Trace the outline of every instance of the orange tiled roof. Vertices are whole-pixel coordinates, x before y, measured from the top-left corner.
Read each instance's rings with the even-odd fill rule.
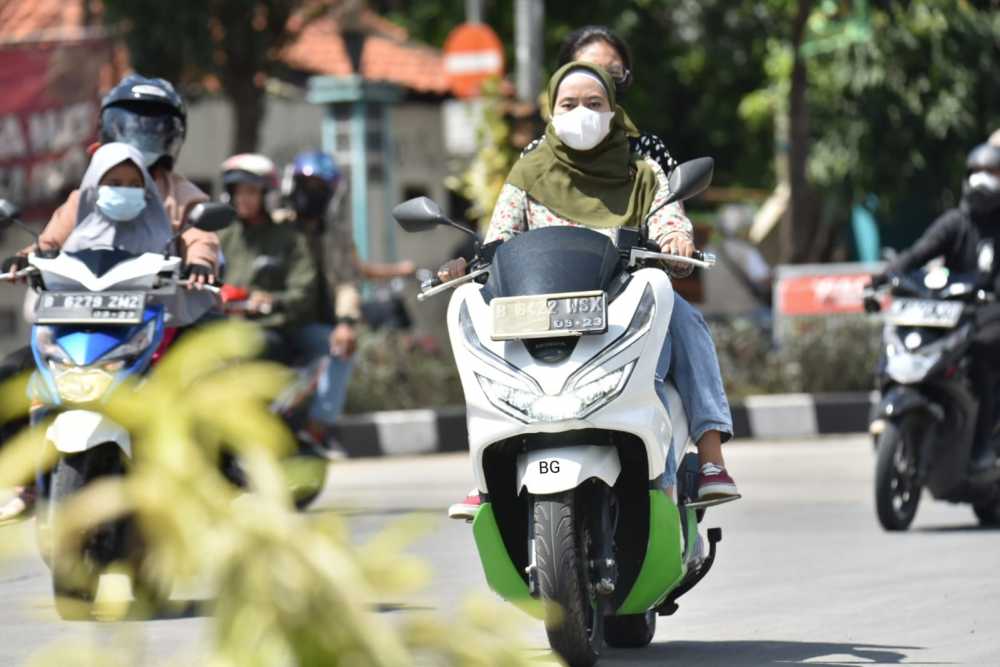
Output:
[[[352,20],[352,27],[367,35],[361,58],[361,75],[367,80],[390,82],[422,93],[447,94],[448,88],[441,51],[409,41],[406,30],[368,9],[362,9]],[[0,0],[0,41],[35,39],[63,39],[81,37],[84,32],[84,13],[82,0]],[[320,75],[343,76],[352,74],[351,63],[341,37],[341,27],[331,11],[326,9],[324,15],[314,19],[303,28],[297,40],[283,50],[282,59],[291,67]],[[297,30],[303,19],[302,14],[292,17],[288,27]],[[95,0],[84,0],[90,3],[95,15],[99,15],[100,3]]]
[[[63,0],[0,0],[0,41],[8,41],[38,39],[43,40],[76,38],[83,36],[85,31],[83,2]]]
[[[368,80],[394,83],[419,92],[439,94],[446,94],[449,88],[440,51],[408,41],[405,29],[365,9],[358,22],[357,28],[366,35],[361,58],[361,75]],[[288,66],[322,75],[343,76],[352,74],[352,67],[342,38],[340,24],[329,14],[313,20],[305,26],[297,40],[284,50],[283,59]]]

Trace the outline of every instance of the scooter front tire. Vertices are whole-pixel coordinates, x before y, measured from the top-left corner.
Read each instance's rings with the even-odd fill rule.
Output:
[[[537,498],[534,503],[534,544],[540,596],[545,605],[545,624],[550,646],[570,667],[592,667],[599,658],[603,642],[602,623],[591,602],[586,584],[586,556],[583,549],[582,530],[582,513],[577,510],[577,493],[571,492]]]
[[[886,531],[904,531],[908,529],[915,517],[919,503],[922,487],[912,476],[907,477],[901,466],[915,467],[917,462],[905,460],[907,452],[904,434],[914,432],[907,422],[914,417],[906,416],[901,423],[888,422],[878,439],[877,457],[875,472],[875,492],[876,510],[879,522]]]

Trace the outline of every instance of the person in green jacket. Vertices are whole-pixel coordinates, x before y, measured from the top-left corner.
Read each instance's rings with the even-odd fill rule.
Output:
[[[223,162],[223,184],[238,215],[238,222],[219,234],[224,264],[224,282],[228,285],[247,290],[249,295],[238,311],[264,328],[267,339],[266,357],[289,363],[297,359],[310,360],[325,353],[325,349],[316,354],[303,348],[297,332],[316,319],[315,309],[318,273],[305,237],[291,225],[277,223],[272,220],[265,202],[267,191],[277,186],[277,172],[272,161],[263,155],[240,154]]]

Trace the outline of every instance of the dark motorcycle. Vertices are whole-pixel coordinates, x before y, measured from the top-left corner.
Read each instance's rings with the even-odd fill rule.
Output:
[[[976,424],[981,401],[972,387],[970,351],[977,328],[977,312],[994,297],[978,287],[975,277],[948,276],[946,271],[929,272],[920,281],[903,275],[891,275],[887,288],[892,300],[886,311],[879,382],[883,394],[871,428],[876,437],[875,501],[879,521],[886,530],[907,530],[915,517],[922,490],[926,487],[937,500],[971,504],[982,525],[1000,525],[1000,466],[973,470],[972,460],[976,442]],[[875,312],[882,309],[875,290],[868,288],[865,294],[866,311]],[[997,451],[1000,441],[996,436],[986,445]]]

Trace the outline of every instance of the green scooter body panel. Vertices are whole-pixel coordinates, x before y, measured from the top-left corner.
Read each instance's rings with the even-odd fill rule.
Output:
[[[484,572],[489,587],[503,598],[519,607],[524,611],[540,619],[544,617],[543,608],[530,595],[527,583],[517,570],[510,557],[500,532],[491,504],[487,502],[482,504],[473,522],[473,534]]]
[[[685,574],[680,518],[678,507],[659,490],[651,490],[649,494],[650,510],[649,539],[643,564],[632,588],[616,613],[620,615],[643,614],[664,599],[669,592],[679,584]]]

